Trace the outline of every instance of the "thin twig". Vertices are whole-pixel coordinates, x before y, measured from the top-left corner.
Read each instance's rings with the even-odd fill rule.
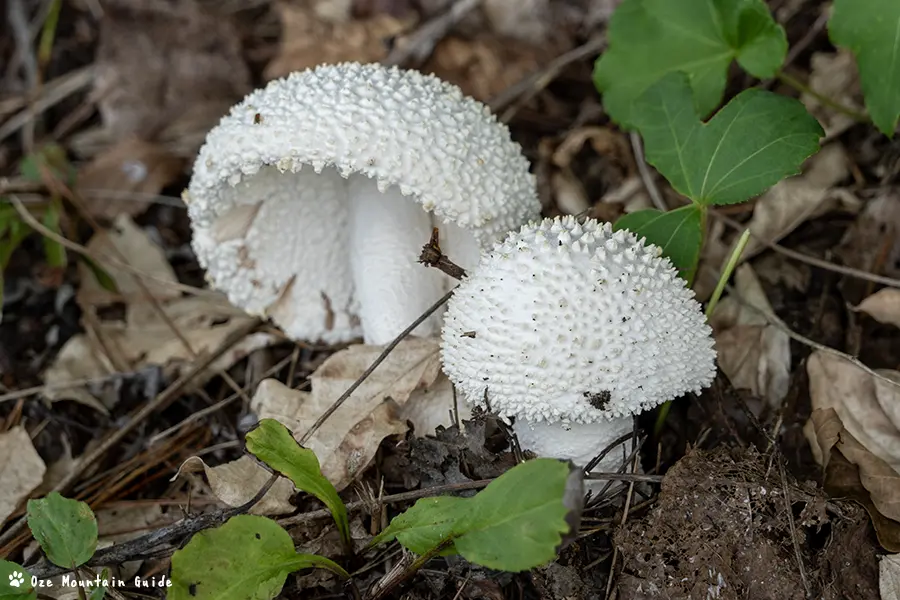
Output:
[[[46,384],[14,391],[0,395],[0,403],[8,401],[13,401],[44,393],[50,391],[65,390],[85,386],[105,383],[133,376],[139,375],[140,371],[126,372],[114,373],[100,377],[76,379],[57,384]]]
[[[467,271],[449,259],[442,251],[439,244],[439,229],[435,227],[432,231],[431,239],[423,247],[419,257],[419,262],[427,266],[439,269],[447,275],[457,280],[461,280],[465,276]]]
[[[799,41],[791,46],[782,66],[782,70],[791,65],[798,57],[815,39],[824,29],[830,15],[828,5],[823,5],[819,7],[820,15],[814,23]]]
[[[602,34],[593,37],[583,44],[559,56],[553,60],[543,69],[524,78],[490,100],[488,104],[491,110],[496,113],[514,102],[516,103],[500,116],[500,122],[509,122],[515,115],[521,106],[528,101],[554,81],[564,69],[573,63],[597,54],[606,46],[606,38]]]
[[[9,0],[7,7],[7,20],[15,43],[17,60],[21,65],[27,88],[32,89],[38,84],[38,68],[37,59],[32,49],[30,27],[22,0]]]
[[[379,504],[390,504],[415,500],[426,497],[435,496],[455,492],[466,491],[485,488],[493,479],[485,479],[468,482],[449,484],[384,496],[379,499]],[[285,526],[298,524],[331,517],[330,509],[320,509],[289,517],[279,519],[278,523]],[[371,507],[372,500],[357,500],[346,504],[347,513],[366,508]]]
[[[160,278],[135,268],[129,264],[112,257],[102,256],[56,233],[39,222],[27,209],[23,201],[17,195],[9,195],[8,199],[15,208],[20,217],[33,229],[42,235],[54,241],[77,254],[85,256],[102,265],[115,267],[180,292],[199,297],[221,297],[218,293],[209,290],[186,285]]]
[[[95,67],[92,65],[69,73],[43,86],[41,97],[36,99],[32,105],[13,116],[0,126],[0,142],[31,121],[34,117],[90,84],[94,81],[95,73]]]
[[[457,0],[446,12],[426,22],[413,33],[398,41],[394,48],[382,63],[388,66],[402,65],[410,61],[417,63],[425,60],[433,51],[438,42],[444,38],[455,25],[461,21],[464,17],[481,4],[482,0]]]
[[[666,212],[668,208],[654,180],[651,172],[645,158],[640,135],[633,130],[629,135],[634,157],[636,162],[641,179],[655,207],[659,210]]]
[[[893,287],[900,287],[900,280],[872,273],[849,267],[834,264],[824,260],[786,248],[751,231],[750,235],[765,246],[792,259],[820,268],[864,280]],[[715,210],[708,210],[710,215],[720,220],[731,228],[742,231],[746,226]]]

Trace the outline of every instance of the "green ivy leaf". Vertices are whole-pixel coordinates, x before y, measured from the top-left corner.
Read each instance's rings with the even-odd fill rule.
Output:
[[[693,204],[665,212],[654,209],[641,210],[626,215],[617,220],[614,225],[615,230],[626,229],[641,237],[646,238],[647,242],[660,247],[664,255],[669,258],[679,271],[682,278],[692,282],[698,262],[702,241],[702,208],[698,205]]]
[[[406,548],[421,555],[449,542],[455,546],[444,549],[443,554],[457,552],[471,562],[494,569],[515,572],[530,569],[553,560],[565,534],[572,529],[567,519],[574,511],[579,512],[583,494],[581,479],[577,479],[578,508],[569,506],[573,470],[568,463],[548,458],[539,458],[521,463],[493,481],[483,490],[471,498],[436,497],[420,500],[410,509],[394,519],[386,530],[372,541],[372,545],[385,542],[395,538]]]
[[[697,113],[705,117],[721,102],[730,64],[734,59],[749,73],[762,79],[776,74],[786,55],[787,43],[784,31],[773,19],[763,0],[624,0],[613,15],[608,29],[609,48],[595,64],[594,79],[597,89],[603,93],[603,103],[608,114],[623,127],[633,128],[636,110],[634,103],[649,87],[671,72],[683,72],[689,76]]]
[[[26,571],[23,567],[15,563],[4,560],[0,560],[0,600],[35,600],[37,595],[31,583],[31,574]]]
[[[830,39],[835,44],[849,49],[856,57],[860,74],[861,85],[868,110],[873,121],[880,131],[889,137],[893,136],[900,114],[900,3],[895,0],[835,0],[828,26]]]
[[[314,496],[324,503],[331,512],[343,540],[348,546],[351,541],[349,529],[349,523],[345,507],[332,483],[322,475],[319,462],[314,452],[300,446],[285,426],[274,419],[264,419],[259,422],[258,426],[246,434],[246,444],[247,450],[275,471],[290,479],[297,488]]]
[[[96,519],[90,507],[83,502],[65,498],[56,492],[52,492],[44,498],[28,500],[27,505],[27,521],[33,535],[50,561],[58,566],[71,569],[87,562],[95,552],[98,539],[98,531]]]
[[[65,247],[57,241],[43,235],[44,254],[48,264],[52,267],[61,268],[67,266],[67,256]],[[58,199],[54,199],[50,203],[44,213],[42,220],[43,225],[55,233],[61,236],[63,235],[60,224],[62,211],[62,206]]]
[[[636,103],[636,124],[643,138],[647,160],[663,174],[677,191],[700,204],[732,204],[754,197],[787,176],[799,173],[804,160],[818,151],[823,129],[798,100],[757,89],[746,90],[735,97],[705,124],[694,109],[688,79],[682,74],[670,74],[647,90]]]
[[[428,552],[453,536],[456,525],[463,513],[471,508],[473,499],[449,496],[421,498],[409,509],[392,520],[388,527],[372,540],[368,546],[373,546],[396,539],[406,548],[420,555]],[[455,548],[451,547],[444,554],[455,554]]]
[[[252,515],[241,515],[230,518],[223,526],[197,533],[184,548],[175,552],[172,557],[171,582],[167,597],[172,600],[268,600],[277,596],[281,591],[288,574],[304,568],[325,568],[344,578],[350,577],[345,570],[329,559],[315,555],[297,553],[290,535],[270,518]]]

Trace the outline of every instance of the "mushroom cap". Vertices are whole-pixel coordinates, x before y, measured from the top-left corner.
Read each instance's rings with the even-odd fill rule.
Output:
[[[693,293],[658,247],[649,245],[627,230],[613,231],[610,225],[589,220],[582,224],[569,216],[526,225],[483,255],[478,268],[462,282],[448,305],[442,336],[442,356],[445,372],[469,402],[482,404],[486,395],[491,410],[499,415],[521,417],[531,421],[592,422],[634,414],[691,391],[697,391],[710,384],[715,374],[715,353],[711,330]]]
[[[375,179],[382,192],[392,185],[438,217],[470,232],[481,246],[488,247],[508,231],[539,215],[540,205],[528,162],[506,128],[482,104],[466,96],[456,87],[429,75],[372,64],[345,63],[318,67],[275,80],[238,103],[208,135],[197,159],[185,198],[194,233],[192,245],[211,285],[225,292],[231,302],[249,312],[272,317],[292,338],[333,342],[346,341],[360,334],[346,249],[348,209],[345,178],[358,174]]]

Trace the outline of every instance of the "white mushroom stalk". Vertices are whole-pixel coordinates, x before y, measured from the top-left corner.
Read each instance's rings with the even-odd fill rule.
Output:
[[[449,303],[442,334],[442,357],[445,371],[467,401],[480,405],[486,396],[492,411],[504,417],[516,417],[515,430],[523,446],[539,454],[569,459],[583,467],[617,438],[630,431],[632,415],[710,384],[715,374],[715,345],[698,301],[657,246],[649,245],[626,230],[613,232],[610,225],[591,220],[581,223],[571,216],[526,225],[484,254],[477,268],[462,283]],[[619,466],[622,452],[612,453],[595,468],[599,470]]]
[[[362,335],[367,343],[384,344],[395,337],[451,287],[447,277],[416,262],[433,226],[441,228],[442,248],[463,266],[475,267],[480,251],[539,214],[540,206],[527,161],[507,129],[479,102],[463,96],[459,89],[434,77],[395,68],[349,63],[317,67],[273,82],[242,100],[208,135],[198,157],[185,198],[193,230],[193,247],[211,285],[225,292],[232,303],[253,314],[268,316],[292,338],[337,344]],[[439,315],[416,329],[418,335],[435,335],[441,326]]]

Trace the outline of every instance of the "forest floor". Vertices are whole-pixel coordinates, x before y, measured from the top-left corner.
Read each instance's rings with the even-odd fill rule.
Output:
[[[38,215],[51,235],[25,234],[17,247],[0,237],[4,290],[0,341],[0,556],[27,565],[34,562],[35,543],[21,522],[26,500],[55,490],[88,503],[97,515],[102,542],[120,542],[177,525],[184,516],[240,505],[267,481],[244,463],[243,436],[262,414],[288,414],[297,422],[314,422],[379,353],[362,345],[328,347],[291,342],[274,326],[243,315],[208,290],[190,246],[190,226],[181,196],[205,133],[247,92],[283,75],[322,63],[380,61],[435,73],[487,104],[509,127],[534,167],[545,216],[580,214],[607,221],[652,204],[654,193],[670,208],[684,201],[645,163],[633,139],[609,121],[590,77],[616,0],[556,0],[550,13],[531,17],[514,2],[458,2],[459,18],[448,18],[448,0],[180,1],[7,0],[9,17],[0,40],[0,193],[6,209]],[[708,301],[735,238],[748,226],[754,236],[713,320],[720,374],[705,392],[676,400],[660,428],[655,410],[640,417],[633,441],[645,482],[611,486],[587,505],[576,540],[549,566],[518,574],[492,572],[455,557],[435,558],[393,593],[404,600],[473,599],[878,598],[887,553],[900,551],[900,525],[879,507],[900,504],[900,480],[894,472],[874,489],[859,479],[869,455],[848,462],[834,455],[827,478],[811,447],[813,409],[832,407],[867,450],[893,466],[900,463],[900,393],[884,387],[860,364],[900,382],[900,298],[879,293],[900,287],[900,146],[871,127],[802,98],[829,133],[824,148],[796,175],[750,203],[713,210],[695,287],[699,301]],[[372,401],[354,414],[337,413],[331,426],[343,443],[317,446],[334,464],[345,465],[350,446],[372,460],[362,474],[337,466],[330,472],[349,506],[353,536],[364,541],[420,496],[472,492],[516,463],[503,426],[486,414],[429,436],[417,435],[416,420],[376,411],[383,398],[453,397],[438,368],[436,344],[404,343],[366,383]],[[821,93],[861,109],[862,97],[853,61],[829,42],[819,1],[768,0],[791,43],[787,72]],[[263,509],[287,528],[298,547],[326,555],[338,548],[333,525],[314,500],[290,492],[268,498]],[[279,598],[349,598],[331,575],[303,572],[290,576]],[[360,558],[355,585],[363,591],[385,578],[400,556],[396,547]],[[126,575],[164,573],[181,536],[165,551],[112,565]],[[760,83],[734,69],[726,96]],[[121,590],[123,597],[162,597],[162,590]],[[800,97],[779,82],[763,82],[773,91]],[[55,28],[45,26],[56,5],[61,7]],[[75,591],[55,589],[51,597],[77,597]],[[632,472],[636,461],[624,456],[621,471]]]

